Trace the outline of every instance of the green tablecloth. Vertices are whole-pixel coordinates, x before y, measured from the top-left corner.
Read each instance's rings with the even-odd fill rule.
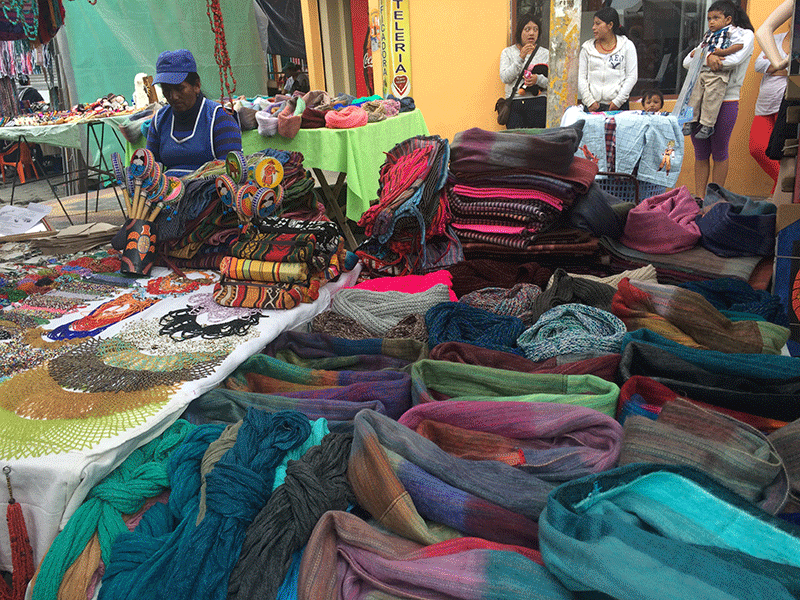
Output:
[[[86,138],[87,122],[73,122],[61,124],[24,127],[20,126],[8,127],[0,127],[0,139],[15,141],[22,135],[29,143],[49,144],[53,146],[86,149]],[[130,115],[123,115],[94,120],[93,122],[99,122],[115,127],[120,123],[127,121]],[[106,132],[105,145],[112,142],[117,144],[112,132]]]
[[[416,135],[428,135],[428,130],[420,110],[414,110],[382,121],[351,129],[301,129],[293,140],[289,140],[277,135],[272,137],[263,137],[255,130],[242,132],[243,153],[249,154],[268,148],[290,151],[299,151],[304,155],[304,167],[347,173],[347,205],[346,216],[350,219],[357,221],[373,200],[377,199],[380,169],[385,159],[385,153],[392,149],[396,144]],[[143,147],[146,141],[142,139],[132,147]],[[132,151],[128,148],[128,157]]]

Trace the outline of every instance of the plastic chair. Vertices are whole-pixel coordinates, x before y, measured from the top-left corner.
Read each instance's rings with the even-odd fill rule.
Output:
[[[34,178],[38,179],[40,176],[32,159],[30,146],[28,142],[18,141],[9,148],[0,154],[0,170],[2,174],[3,183],[6,183],[6,167],[11,167],[16,169],[20,183],[24,184],[26,181],[26,173],[32,173]],[[9,159],[16,154],[16,160]]]

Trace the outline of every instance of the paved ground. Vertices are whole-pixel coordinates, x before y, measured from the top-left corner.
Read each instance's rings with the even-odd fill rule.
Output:
[[[25,184],[17,185],[13,190],[13,204],[25,206],[30,202],[37,202],[50,205],[54,208],[47,219],[52,228],[59,230],[70,225],[67,214],[74,224],[83,223],[87,221],[87,206],[85,194],[68,195],[64,185],[58,185],[59,179],[54,177],[52,180],[66,212],[62,209],[46,179],[32,180],[27,180]],[[120,225],[124,223],[124,218],[112,188],[108,188],[100,191],[90,190],[88,196],[88,222],[105,222]],[[0,205],[10,204],[12,195],[12,180],[8,178],[7,183],[0,185]],[[119,197],[122,202],[122,196],[120,192]]]

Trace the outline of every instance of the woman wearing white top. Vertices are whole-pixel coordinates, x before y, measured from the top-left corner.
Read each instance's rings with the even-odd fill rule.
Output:
[[[763,74],[755,107],[755,114],[750,131],[749,144],[750,153],[763,170],[772,178],[773,182],[777,182],[780,165],[780,161],[771,159],[765,154],[787,84],[787,68],[777,69],[770,63],[763,50],[755,61],[755,70]],[[782,60],[788,56],[791,46],[791,39],[786,32],[773,35],[775,43]]]
[[[604,7],[595,13],[592,28],[593,38],[585,42],[580,49],[578,87],[582,104],[588,111],[613,110],[627,110],[629,96],[638,79],[638,59],[636,49],[632,41],[625,36],[616,10],[610,7]]]
[[[520,16],[515,33],[515,44],[506,48],[501,52],[499,73],[501,80],[505,85],[505,97],[509,98],[514,90],[514,85],[520,77],[527,62],[527,69],[521,80],[520,86],[513,98],[513,103],[506,129],[540,127],[544,127],[546,116],[546,91],[548,83],[548,75],[538,71],[544,71],[549,61],[549,50],[539,45],[541,26],[540,19],[529,13]]]

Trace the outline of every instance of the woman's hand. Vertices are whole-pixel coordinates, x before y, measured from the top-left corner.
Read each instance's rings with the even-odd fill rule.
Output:
[[[537,84],[538,82],[538,74],[531,74],[527,76],[524,77],[524,81],[526,88],[530,88]]]
[[[609,105],[609,111],[614,111],[618,110],[618,108],[613,101]]]
[[[535,49],[535,45],[530,43],[528,43],[523,46],[520,51],[520,57],[524,59],[527,56],[532,53]]]
[[[587,107],[590,112],[594,112],[598,111],[599,107],[599,102],[594,102],[594,103]]]
[[[707,57],[706,62],[707,66],[713,71],[721,71],[723,63],[722,57],[720,57],[712,54]]]

